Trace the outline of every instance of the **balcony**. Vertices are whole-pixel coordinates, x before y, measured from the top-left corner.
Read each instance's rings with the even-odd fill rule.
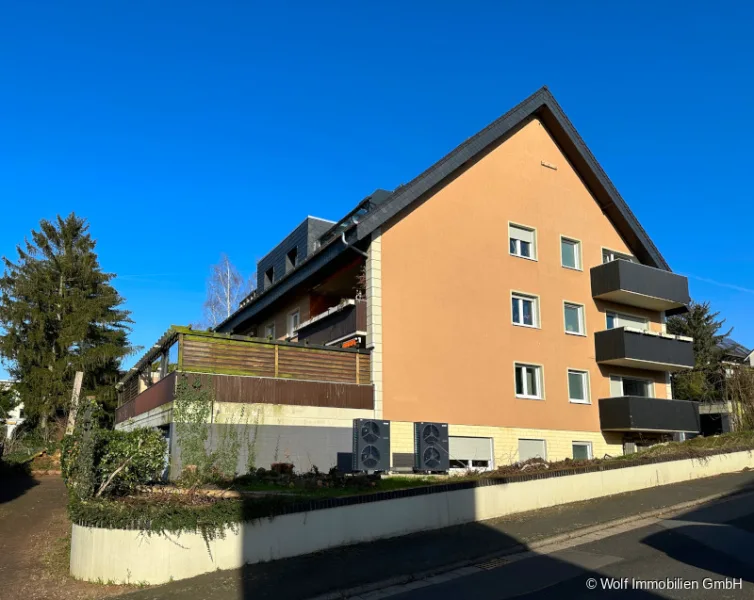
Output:
[[[354,347],[362,345],[366,335],[367,321],[366,301],[348,299],[303,323],[297,328],[298,341],[309,344],[332,345],[353,344]]]
[[[624,260],[615,260],[592,268],[590,272],[593,298],[658,311],[667,311],[674,312],[684,308],[690,301],[687,278],[671,272]]]
[[[663,371],[675,371],[694,368],[693,339],[686,337],[663,334],[624,327],[595,332],[595,350],[596,362],[600,364]]]
[[[599,399],[599,410],[601,427],[602,431],[671,432],[689,432],[698,433],[700,429],[699,407],[697,402],[678,400],[672,400],[634,396],[625,396]]]
[[[197,378],[211,381],[214,402],[240,402],[335,408],[373,409],[373,390],[370,377],[370,354],[366,350],[316,346],[191,330],[183,327],[172,327],[118,384],[119,405],[115,412],[117,424],[173,402],[178,379],[184,375],[191,381]]]

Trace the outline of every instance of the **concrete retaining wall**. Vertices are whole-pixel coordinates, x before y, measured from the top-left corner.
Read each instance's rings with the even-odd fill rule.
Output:
[[[703,460],[690,459],[596,472],[450,491],[292,514],[239,525],[226,531],[224,538],[206,541],[197,533],[166,534],[148,534],[138,531],[114,530],[73,526],[71,553],[71,574],[79,579],[157,584],[190,577],[219,569],[231,569],[254,563],[306,554],[329,548],[500,517],[526,511],[738,471],[746,467],[754,468],[754,452],[739,452],[709,457]]]

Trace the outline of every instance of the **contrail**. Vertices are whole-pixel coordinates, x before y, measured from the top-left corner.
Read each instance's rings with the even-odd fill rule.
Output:
[[[754,294],[754,289],[744,287],[733,284],[718,281],[686,273],[685,276],[691,278],[707,283],[718,286],[723,287],[750,294]]]

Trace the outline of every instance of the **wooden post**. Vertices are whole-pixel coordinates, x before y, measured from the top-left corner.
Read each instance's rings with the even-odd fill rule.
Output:
[[[178,361],[177,370],[182,372],[183,368],[183,352],[184,338],[184,334],[179,334],[178,339]]]
[[[274,376],[276,379],[279,375],[279,347],[276,343],[274,346]]]
[[[71,435],[74,431],[80,395],[83,379],[83,372],[78,370],[75,374],[71,402],[66,430],[66,435]]]
[[[358,352],[356,354],[356,384],[360,384],[360,372],[359,374],[360,366],[360,356]]]

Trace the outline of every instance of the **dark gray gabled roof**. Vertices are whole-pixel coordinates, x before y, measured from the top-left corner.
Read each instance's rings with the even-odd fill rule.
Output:
[[[395,218],[416,202],[420,202],[435,192],[450,176],[474,163],[533,118],[540,119],[633,252],[641,262],[667,271],[671,269],[603,170],[548,89],[543,87],[511,110],[456,148],[413,180],[390,193],[380,189],[375,192],[374,208],[361,219],[356,226],[348,229],[347,236],[349,245],[368,238],[372,232]],[[247,302],[215,329],[222,332],[231,331],[269,306],[343,252],[346,247],[330,239],[297,268]]]
[[[547,88],[543,87],[497,120],[459,146],[409,183],[396,189],[390,197],[358,224],[357,239],[363,239],[414,203],[423,199],[434,192],[452,174],[477,160],[532,118],[539,118],[546,127],[588,187],[603,210],[609,217],[634,253],[643,263],[669,271],[669,266],[642,227]]]

